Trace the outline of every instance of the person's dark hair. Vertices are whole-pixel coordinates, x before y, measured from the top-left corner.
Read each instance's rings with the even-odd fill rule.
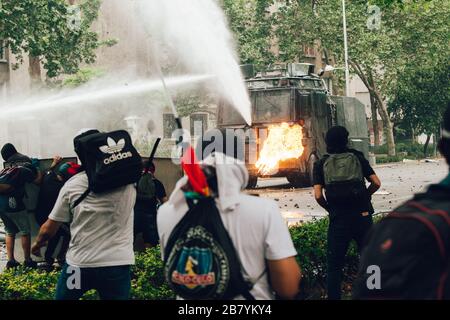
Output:
[[[450,106],[449,104],[446,111],[444,114],[442,127],[443,129],[442,136],[441,140],[439,144],[439,148],[441,153],[446,159],[448,164],[450,164]]]
[[[230,157],[244,161],[245,153],[245,137],[231,129],[211,129],[204,133],[204,134],[199,140],[197,144],[196,153],[199,160],[202,160],[206,158],[211,154],[216,152],[220,152]]]
[[[73,141],[74,145],[74,150],[78,157],[82,165],[86,162],[85,161],[83,154],[80,153],[79,146],[79,141],[80,139],[93,134],[99,133],[99,131],[95,129],[90,129],[92,130],[88,130],[76,136]]]
[[[326,134],[325,140],[327,147],[327,152],[330,153],[336,153],[347,150],[349,139],[348,141],[349,133],[348,131],[345,127],[341,126],[335,126],[331,128],[330,128]]]
[[[14,145],[10,143],[6,143],[2,148],[1,150],[1,154],[4,161],[8,161],[9,158],[14,155],[18,153]]]

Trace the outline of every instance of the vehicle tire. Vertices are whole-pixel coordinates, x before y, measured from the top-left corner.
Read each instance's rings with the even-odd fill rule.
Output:
[[[294,173],[288,174],[286,178],[290,183],[292,187],[297,188],[302,188],[311,187],[313,182],[313,175],[314,163],[316,162],[317,158],[313,153],[309,158],[307,165],[307,172],[305,173]]]
[[[257,176],[249,176],[248,184],[247,185],[247,189],[252,189],[256,187],[258,178]]]
[[[287,180],[288,180],[292,187],[297,188],[309,187],[309,178],[307,175],[299,173],[291,173],[286,176]]]

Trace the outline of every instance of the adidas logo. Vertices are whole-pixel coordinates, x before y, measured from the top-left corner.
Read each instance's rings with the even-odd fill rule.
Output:
[[[125,145],[125,141],[124,139],[120,139],[116,144],[115,140],[110,137],[108,137],[107,140],[107,145],[102,146],[99,148],[103,153],[112,154],[122,151]]]
[[[128,152],[120,153],[123,149],[125,146],[125,140],[121,139],[117,142],[109,136],[107,140],[107,145],[102,146],[99,148],[103,153],[112,155],[108,158],[104,159],[104,164],[107,165],[126,158],[132,157],[132,153]]]

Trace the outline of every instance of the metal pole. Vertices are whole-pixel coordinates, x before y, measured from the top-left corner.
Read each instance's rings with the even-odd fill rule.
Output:
[[[348,96],[350,95],[349,91],[350,83],[349,75],[348,56],[348,49],[347,36],[346,15],[345,0],[342,0],[343,20],[343,25],[344,41],[344,45],[345,65],[345,83],[346,81],[345,95]]]

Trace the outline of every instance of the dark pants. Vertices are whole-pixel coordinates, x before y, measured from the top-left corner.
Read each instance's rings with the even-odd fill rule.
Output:
[[[157,227],[156,216],[156,210],[154,213],[150,213],[135,209],[134,224],[134,236],[139,235],[137,234],[142,233],[143,237],[144,243],[149,244],[155,246],[159,244],[159,239]]]
[[[335,300],[339,300],[341,297],[341,287],[345,257],[351,241],[355,240],[357,244],[359,253],[361,251],[364,239],[372,224],[372,217],[369,215],[364,217],[359,214],[354,215],[336,216],[330,219],[328,231],[327,267],[327,279],[328,299]]]
[[[58,262],[65,262],[65,258],[67,250],[69,246],[70,240],[70,231],[62,226],[58,231],[53,238],[49,240],[47,248],[45,254],[45,259],[47,263],[53,264],[54,260],[53,256],[60,239],[62,239],[62,243],[57,257]]]
[[[96,289],[99,295],[102,300],[128,300],[130,295],[131,285],[131,269],[129,265],[106,267],[70,269],[68,270],[70,266],[65,264],[60,275],[57,286],[55,300],[79,300],[88,290]]]

